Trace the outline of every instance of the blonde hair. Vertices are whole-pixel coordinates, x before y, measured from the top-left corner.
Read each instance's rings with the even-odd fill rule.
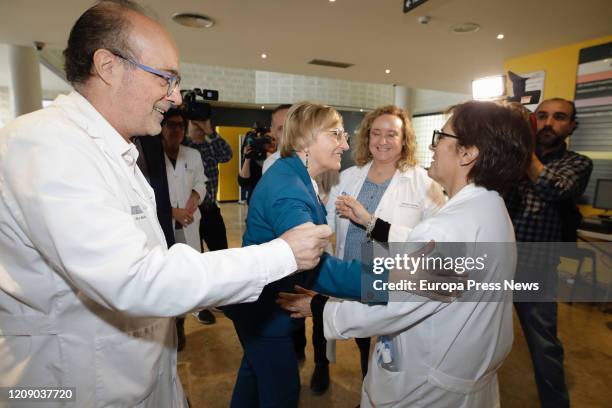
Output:
[[[415,155],[416,149],[416,137],[409,118],[406,112],[402,109],[393,105],[387,105],[376,109],[365,116],[360,125],[357,137],[352,150],[353,159],[358,166],[363,166],[370,162],[373,158],[369,148],[370,134],[372,123],[379,117],[386,114],[398,117],[402,123],[402,148],[400,158],[396,164],[397,168],[403,171],[417,164]]]
[[[281,157],[285,157],[289,156],[295,151],[300,151],[312,144],[317,133],[324,129],[342,125],[342,118],[338,112],[332,107],[326,105],[305,101],[294,104],[289,110],[283,129],[283,134],[280,146],[280,153]]]

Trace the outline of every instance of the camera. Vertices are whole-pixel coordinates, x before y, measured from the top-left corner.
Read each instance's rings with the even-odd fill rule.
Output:
[[[186,115],[189,120],[208,120],[211,116],[211,105],[204,101],[209,100],[217,101],[219,93],[215,90],[203,90],[199,88],[195,88],[192,90],[183,90],[181,93],[184,103],[184,110]]]
[[[257,161],[265,160],[268,152],[274,150],[276,146],[274,140],[268,134],[270,129],[255,123],[251,131],[246,134],[244,139],[243,146],[251,146],[251,151],[244,157]]]

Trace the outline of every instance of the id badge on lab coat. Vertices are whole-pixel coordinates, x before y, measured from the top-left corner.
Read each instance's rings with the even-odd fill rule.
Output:
[[[384,369],[391,372],[398,372],[400,371],[398,359],[400,355],[395,344],[392,337],[383,335],[384,336],[379,336],[375,349],[376,357],[377,364]]]

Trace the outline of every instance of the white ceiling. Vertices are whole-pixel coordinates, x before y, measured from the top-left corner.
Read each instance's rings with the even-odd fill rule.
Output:
[[[407,85],[411,87],[470,93],[471,79],[500,73],[505,59],[612,34],[612,0],[430,0],[407,14],[402,13],[402,0],[299,0],[142,0],[144,4],[156,13],[175,38],[180,49],[182,62],[196,63],[383,83]],[[51,48],[64,48],[71,25],[92,2],[88,0],[0,0],[0,43],[30,45],[35,41],[45,41]],[[214,18],[217,23],[212,29],[195,29],[180,26],[170,20],[174,12],[199,12]],[[306,63],[314,58],[353,63],[353,67],[342,69],[312,66]],[[475,22],[481,25],[480,31],[470,34],[455,34],[450,31],[450,25],[463,22]],[[429,25],[420,25],[416,19],[422,15],[432,16]],[[259,57],[263,51],[270,56],[265,61]],[[505,40],[496,40],[497,33],[505,34]],[[386,68],[391,68],[391,75],[383,73]]]

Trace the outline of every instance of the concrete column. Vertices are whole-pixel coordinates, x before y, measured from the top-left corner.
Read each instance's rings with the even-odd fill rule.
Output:
[[[413,94],[412,89],[405,86],[399,85],[393,85],[394,93],[394,104],[399,107],[405,110],[412,116],[413,98]]]
[[[42,108],[42,89],[40,71],[40,65],[37,50],[33,47],[28,47],[13,45],[9,45],[9,65],[11,81],[11,91],[13,103],[13,112],[16,117]]]

